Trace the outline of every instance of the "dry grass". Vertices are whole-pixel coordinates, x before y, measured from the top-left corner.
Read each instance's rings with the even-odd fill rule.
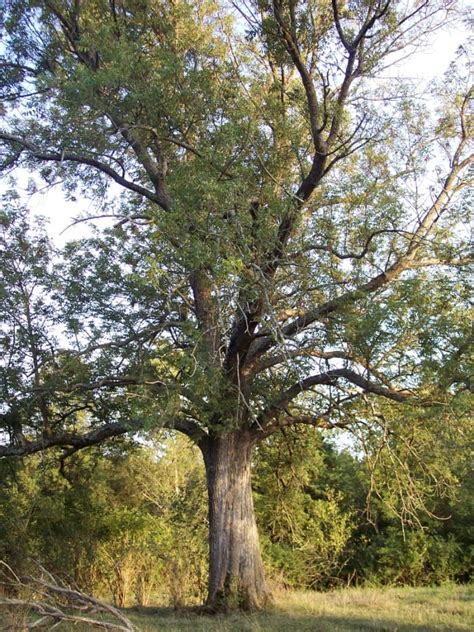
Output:
[[[303,592],[280,592],[275,595],[275,602],[268,612],[251,615],[240,614],[214,617],[201,616],[187,611],[177,613],[167,608],[155,608],[129,609],[126,614],[142,632],[342,632],[370,631],[385,632],[465,632],[474,629],[474,586],[448,586],[437,588],[377,588],[349,589],[327,593]],[[86,632],[87,628],[79,626],[69,627],[65,624],[55,629],[65,631]]]
[[[226,617],[201,617],[190,614],[177,614],[167,610],[143,611],[139,613],[130,612],[131,619],[145,632],[165,631],[170,632],[350,632],[366,630],[392,632],[426,632],[430,631],[457,632],[474,630],[474,588],[452,586],[439,588],[348,589],[329,593],[301,592],[281,592],[275,595],[275,604],[267,613],[252,615],[233,615]]]

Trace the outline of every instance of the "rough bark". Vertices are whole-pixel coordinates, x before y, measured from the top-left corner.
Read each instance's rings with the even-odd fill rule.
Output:
[[[251,484],[251,456],[252,442],[248,433],[244,431],[235,431],[214,439],[210,437],[204,450],[209,499],[209,586],[206,610],[214,612],[223,612],[235,609],[254,610],[263,608],[269,600],[269,592],[266,585],[253,504]]]

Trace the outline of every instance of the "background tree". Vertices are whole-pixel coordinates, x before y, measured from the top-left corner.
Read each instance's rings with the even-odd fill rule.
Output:
[[[210,557],[208,608],[260,608],[268,599],[259,547],[250,483],[252,447],[276,431],[299,424],[330,428],[347,427],[361,420],[358,402],[363,400],[376,418],[379,399],[426,407],[436,389],[425,386],[432,363],[462,367],[468,343],[464,325],[454,322],[436,351],[422,337],[439,323],[423,315],[434,283],[444,284],[449,296],[466,294],[452,267],[469,263],[466,241],[457,229],[468,209],[459,193],[467,182],[470,93],[462,62],[450,69],[449,80],[434,87],[438,110],[431,115],[407,82],[383,79],[381,72],[452,16],[456,6],[449,2],[403,3],[373,0],[345,4],[295,0],[253,1],[227,9],[212,0],[189,1],[9,0],[5,17],[5,52],[1,67],[3,96],[7,104],[2,131],[4,171],[21,165],[36,172],[49,184],[61,181],[69,195],[102,199],[102,214],[117,216],[116,226],[99,237],[69,245],[49,287],[58,307],[48,318],[58,341],[28,335],[28,318],[6,324],[3,418],[12,441],[0,449],[2,456],[24,455],[61,445],[67,454],[124,432],[159,426],[181,430],[200,447],[205,461],[209,499]],[[451,370],[443,386],[452,396],[467,386],[464,371]],[[15,239],[14,220],[8,220],[5,253],[11,252]],[[111,202],[106,183],[118,184],[123,194]],[[7,258],[7,281],[17,288],[18,281]],[[7,286],[4,294],[9,315],[14,294]],[[32,279],[35,264],[29,259],[22,264]]]

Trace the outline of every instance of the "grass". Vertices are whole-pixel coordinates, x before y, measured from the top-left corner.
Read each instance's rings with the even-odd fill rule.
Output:
[[[425,588],[349,589],[326,593],[304,592],[281,592],[275,595],[275,604],[265,613],[250,615],[241,614],[213,617],[206,617],[188,613],[177,613],[164,609],[143,609],[139,611],[132,609],[128,613],[130,617],[143,632],[298,632],[353,632],[366,630],[382,632],[426,632],[430,631],[457,632],[474,630],[474,587],[451,586],[436,588]]]
[[[347,589],[326,593],[295,591],[276,592],[274,603],[266,612],[249,615],[243,614],[209,617],[196,614],[189,610],[176,612],[168,608],[130,608],[125,612],[141,632],[347,632],[366,631],[389,632],[462,632],[474,630],[474,586],[448,586],[433,588],[377,588]],[[56,629],[65,632],[87,632],[88,628],[63,624]]]

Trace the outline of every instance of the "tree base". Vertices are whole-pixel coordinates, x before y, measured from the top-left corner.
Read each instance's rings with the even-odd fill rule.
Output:
[[[234,594],[224,593],[216,595],[214,600],[205,604],[199,608],[200,614],[207,615],[211,615],[226,614],[237,611],[244,612],[262,612],[271,602],[271,596],[268,592],[258,595],[238,592]]]

